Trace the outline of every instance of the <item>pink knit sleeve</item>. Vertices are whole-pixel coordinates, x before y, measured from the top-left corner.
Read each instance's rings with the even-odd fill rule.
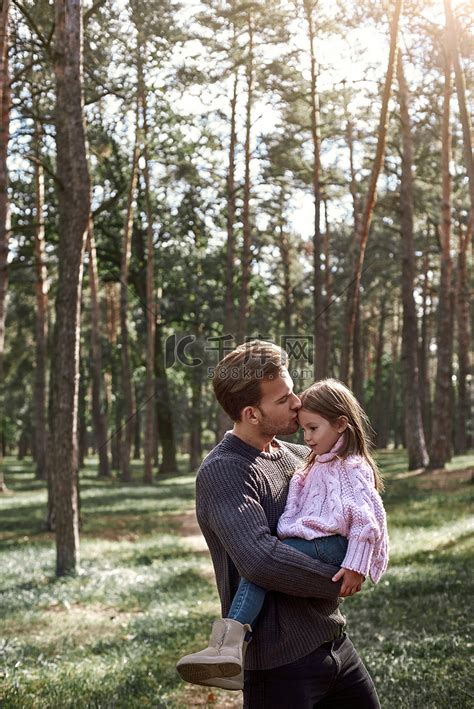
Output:
[[[368,463],[357,458],[357,462],[345,461],[346,465],[345,487],[347,487],[347,498],[344,506],[348,521],[348,549],[341,566],[358,572],[365,576],[370,575],[373,582],[377,583],[387,567],[388,559],[388,546],[386,516],[381,498],[374,485],[373,478],[373,472]]]

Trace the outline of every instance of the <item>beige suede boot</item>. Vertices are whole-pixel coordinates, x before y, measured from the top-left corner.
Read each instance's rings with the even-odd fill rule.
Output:
[[[243,690],[244,684],[244,675],[243,671],[238,675],[227,678],[212,678],[207,680],[203,680],[198,683],[201,685],[220,688],[233,691]]]
[[[234,677],[242,672],[246,647],[245,639],[247,632],[251,631],[251,627],[247,624],[243,625],[239,622],[231,619],[219,619],[214,622],[210,640],[208,647],[202,651],[185,656],[178,661],[176,668],[181,677],[190,683],[201,684],[203,681]],[[211,686],[219,686],[215,684]]]

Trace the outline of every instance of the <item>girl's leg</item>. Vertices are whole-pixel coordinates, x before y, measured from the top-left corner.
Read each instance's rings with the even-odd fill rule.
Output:
[[[346,554],[348,544],[348,540],[344,537],[340,535],[333,535],[325,537],[317,538],[313,540],[307,540],[299,538],[287,538],[282,542],[313,558],[336,566],[340,566]]]
[[[242,578],[228,614],[227,618],[235,620],[243,624],[253,625],[263,606],[266,594],[266,590],[253,583]]]
[[[326,537],[320,538],[311,541],[299,538],[288,538],[282,542],[313,558],[335,565],[340,566],[347,550],[347,539],[338,534]],[[242,578],[227,617],[245,624],[253,625],[263,606],[266,594],[265,590],[257,585]]]

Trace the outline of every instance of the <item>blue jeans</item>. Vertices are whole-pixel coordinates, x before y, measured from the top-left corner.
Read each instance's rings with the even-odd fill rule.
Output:
[[[287,538],[282,542],[313,558],[335,566],[340,566],[346,554],[348,544],[348,540],[339,534],[315,539],[311,541],[299,538]],[[245,624],[253,625],[263,606],[267,591],[257,585],[242,578],[228,614],[227,617]]]

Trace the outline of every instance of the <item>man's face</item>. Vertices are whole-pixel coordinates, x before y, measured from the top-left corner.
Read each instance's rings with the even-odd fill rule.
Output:
[[[261,416],[260,427],[262,434],[269,435],[288,435],[296,432],[299,428],[297,413],[301,406],[301,402],[293,391],[293,382],[287,369],[283,368],[273,380],[262,380],[261,387],[262,397],[258,407]]]

